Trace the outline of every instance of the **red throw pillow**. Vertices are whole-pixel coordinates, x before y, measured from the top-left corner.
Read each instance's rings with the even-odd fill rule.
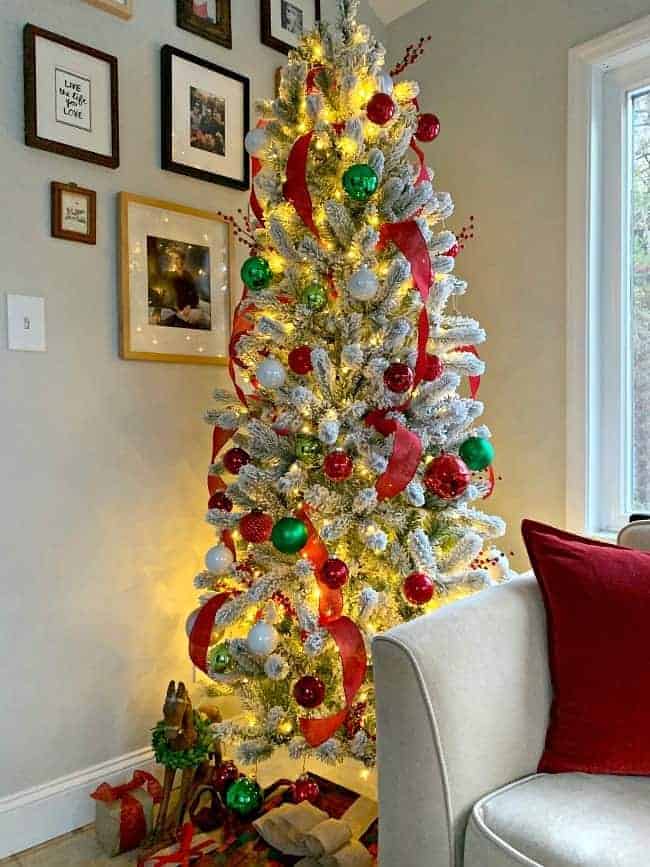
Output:
[[[542,591],[547,614],[550,668],[554,694],[545,747],[538,770],[542,772],[581,772],[611,774],[650,775],[650,554],[580,537],[526,519],[522,525],[522,532],[534,571]]]

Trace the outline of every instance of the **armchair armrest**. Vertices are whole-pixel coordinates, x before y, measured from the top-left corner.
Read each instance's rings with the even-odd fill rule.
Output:
[[[465,825],[473,804],[485,793],[535,771],[543,748],[551,699],[545,616],[541,595],[534,577],[526,576],[484,591],[377,636],[372,644],[377,706],[380,823],[380,857],[382,865],[406,867],[461,867]]]

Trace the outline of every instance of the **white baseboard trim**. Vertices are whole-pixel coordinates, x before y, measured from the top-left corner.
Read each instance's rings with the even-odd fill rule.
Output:
[[[60,836],[94,821],[94,803],[88,795],[103,781],[116,786],[125,781],[136,768],[154,772],[155,766],[151,749],[147,747],[80,771],[0,799],[0,859],[23,851]]]

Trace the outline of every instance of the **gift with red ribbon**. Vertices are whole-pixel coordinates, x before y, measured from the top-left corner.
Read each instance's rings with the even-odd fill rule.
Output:
[[[148,854],[138,860],[138,867],[163,867],[163,865],[179,865],[179,867],[190,867],[197,864],[205,855],[218,849],[221,844],[208,833],[197,833],[192,823],[186,823],[182,828],[177,842],[153,854]]]
[[[96,801],[96,833],[99,844],[108,855],[113,856],[129,851],[138,847],[153,829],[153,808],[162,798],[162,789],[157,779],[146,771],[136,770],[130,782],[117,786],[103,783],[89,796]]]

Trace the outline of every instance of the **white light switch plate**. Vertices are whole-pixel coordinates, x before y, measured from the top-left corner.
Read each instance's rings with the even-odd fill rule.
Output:
[[[8,294],[7,299],[8,345],[9,350],[35,351],[46,352],[45,319],[45,305],[43,297]]]

